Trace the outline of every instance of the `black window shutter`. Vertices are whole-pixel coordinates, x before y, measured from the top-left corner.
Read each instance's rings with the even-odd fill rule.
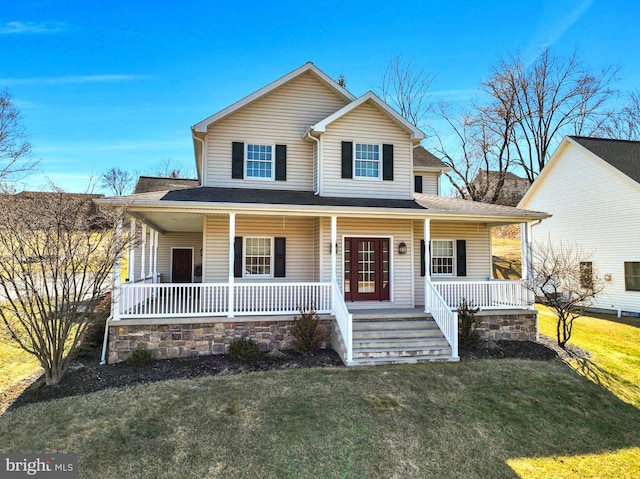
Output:
[[[394,165],[394,157],[393,159],[394,152],[394,148],[392,144],[383,144],[383,180],[393,181],[394,177],[393,171]]]
[[[342,178],[352,179],[353,175],[353,143],[344,141],[342,143]]]
[[[466,259],[466,240],[456,240],[456,254],[457,276],[467,276]]]
[[[243,237],[235,237],[234,246],[234,277],[238,278],[242,277],[243,250]]]
[[[425,258],[426,248],[426,244],[424,239],[420,241],[420,276],[423,277],[426,275]]]
[[[243,179],[244,155],[244,143],[240,142],[232,142],[232,179]]]
[[[286,238],[282,237],[276,237],[274,247],[275,264],[274,269],[274,277],[286,277]]]
[[[275,145],[275,180],[280,181],[286,181],[286,173],[287,151],[287,145]]]
[[[421,175],[417,175],[415,176],[414,177],[414,192],[419,193],[423,193],[423,178]]]

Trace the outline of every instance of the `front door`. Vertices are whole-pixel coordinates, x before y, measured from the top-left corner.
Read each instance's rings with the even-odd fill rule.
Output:
[[[193,261],[193,250],[189,248],[174,248],[172,251],[172,283],[192,283]]]
[[[344,279],[345,299],[350,301],[383,300],[389,300],[390,282],[389,268],[390,264],[390,257],[389,238],[345,238],[344,255],[345,260],[344,269]]]

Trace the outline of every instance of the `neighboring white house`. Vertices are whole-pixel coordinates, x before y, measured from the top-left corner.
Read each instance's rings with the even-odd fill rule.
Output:
[[[536,336],[536,316],[521,282],[491,281],[491,226],[529,223],[548,216],[543,213],[440,197],[439,179],[447,167],[419,145],[425,135],[370,91],[357,98],[312,64],[308,63],[191,127],[199,183],[166,183],[163,192],[140,187],[137,194],[98,201],[102,206],[127,208],[132,220],[131,233],[142,239],[140,246],[131,251],[128,281],[115,289],[109,360],[123,360],[136,346],[153,350],[158,358],[222,352],[233,338],[246,335],[257,340],[264,349],[289,346],[292,316],[302,307],[312,307],[321,313],[333,345],[348,365],[379,360],[408,361],[457,358],[457,321],[455,310],[463,297],[493,314],[485,332],[493,338],[530,339]]]
[[[592,253],[592,266],[605,280],[605,289],[596,299],[594,308],[640,313],[640,142],[621,140],[571,136],[565,137],[540,175],[520,203],[518,207],[547,211],[553,216],[533,228],[533,242],[576,243],[585,253]]]

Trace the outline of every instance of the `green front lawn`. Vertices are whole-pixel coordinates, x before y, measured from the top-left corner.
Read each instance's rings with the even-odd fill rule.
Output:
[[[621,399],[640,408],[640,319],[627,317],[618,319],[613,315],[589,315],[577,319],[574,324],[573,334],[568,344],[573,344],[591,352],[591,358],[587,360],[572,360],[568,363],[579,372],[594,382],[608,389]],[[556,338],[556,319],[551,310],[543,306],[538,306],[539,314],[539,329],[541,333]]]
[[[173,478],[178,477],[273,478],[410,478],[593,477],[633,477],[640,465],[640,411],[560,362],[534,362],[519,360],[489,360],[472,362],[392,367],[279,371],[166,382],[105,391],[84,396],[31,405],[5,413],[0,419],[0,450],[4,452],[70,451],[80,454],[81,477]]]
[[[20,394],[16,384],[42,370],[38,362],[34,357],[15,345],[12,341],[7,338],[2,338],[0,341],[0,415],[4,410],[6,405],[12,398],[14,394]]]

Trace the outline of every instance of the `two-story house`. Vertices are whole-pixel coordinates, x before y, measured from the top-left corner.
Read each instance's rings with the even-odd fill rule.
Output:
[[[537,335],[536,315],[520,282],[492,281],[491,226],[518,223],[525,225],[548,216],[543,213],[440,197],[440,177],[447,168],[419,145],[426,135],[370,91],[358,99],[312,64],[308,63],[191,127],[199,186],[180,185],[172,189],[109,198],[98,202],[105,207],[126,207],[131,218],[130,233],[141,240],[130,253],[128,281],[114,286],[114,311],[109,323],[109,361],[122,361],[136,346],[150,349],[159,358],[224,352],[231,339],[246,335],[258,341],[264,349],[291,345],[290,325],[299,308],[312,308],[322,315],[328,338],[347,364],[458,359],[456,309],[463,297],[484,309],[486,334],[495,338],[532,339]]]

